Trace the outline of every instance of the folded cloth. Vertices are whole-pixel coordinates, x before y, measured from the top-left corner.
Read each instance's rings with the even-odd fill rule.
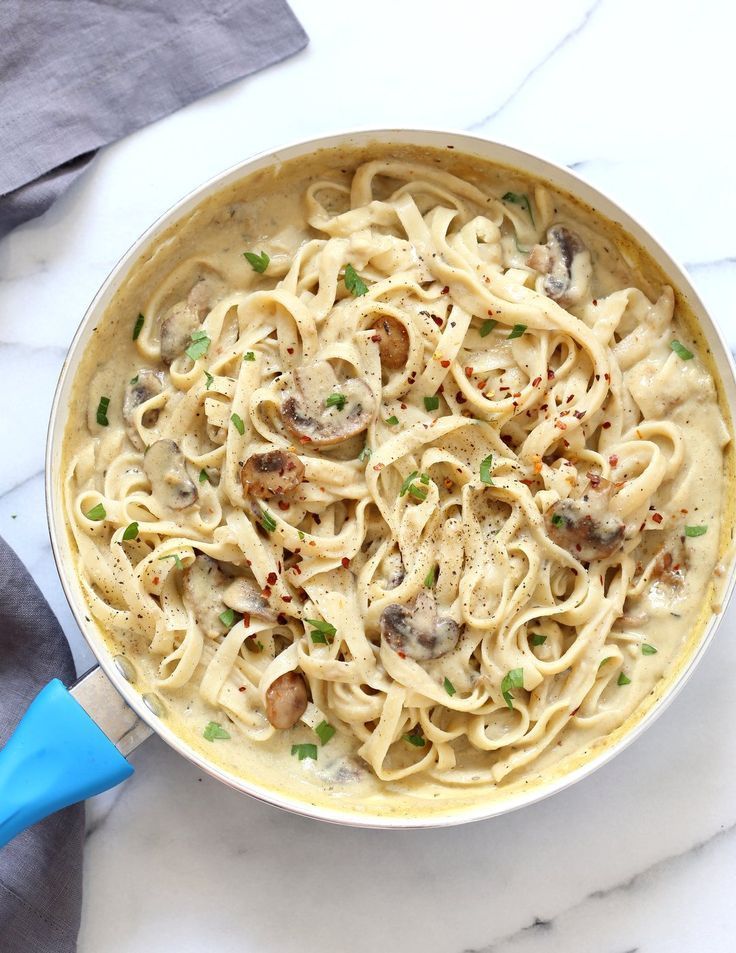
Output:
[[[74,953],[79,928],[82,892],[82,852],[84,840],[84,806],[79,804],[52,815],[20,834],[0,851],[0,949],[5,953]],[[0,537],[0,749],[5,744],[29,704],[44,685],[56,676],[69,685],[74,679],[75,673],[71,653],[63,632],[43,596],[18,558]]]
[[[0,237],[23,220],[43,213],[80,172],[97,149],[228,83],[290,56],[305,46],[308,38],[284,0],[96,0],[2,0],[0,7],[0,133]]]

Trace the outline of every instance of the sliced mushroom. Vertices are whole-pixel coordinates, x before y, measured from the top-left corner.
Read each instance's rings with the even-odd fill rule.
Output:
[[[266,715],[268,720],[273,727],[283,730],[289,729],[294,726],[301,717],[306,709],[308,701],[307,687],[303,676],[298,672],[290,671],[277,678],[269,687],[266,692]]]
[[[554,225],[547,231],[547,245],[534,245],[527,259],[528,265],[546,276],[543,283],[544,293],[564,307],[569,307],[580,301],[587,291],[592,273],[590,253],[580,237],[562,225]]]
[[[296,454],[286,451],[274,450],[268,452],[253,454],[246,461],[241,470],[241,480],[244,492],[259,498],[267,498],[271,496],[281,496],[294,490],[304,479],[305,468]]]
[[[399,369],[405,366],[408,358],[409,350],[409,336],[403,324],[392,316],[383,316],[372,326],[379,340],[378,343],[381,363],[383,367],[391,369]]]
[[[454,649],[458,642],[460,631],[458,624],[447,616],[438,616],[434,593],[424,589],[416,598],[412,607],[395,604],[387,605],[380,617],[381,634],[389,647],[399,654],[419,661],[423,661],[441,657]]]
[[[177,443],[168,439],[162,439],[149,446],[144,457],[143,468],[151,483],[153,495],[163,504],[173,509],[183,509],[198,501],[198,492],[186,469],[186,460]]]
[[[376,401],[366,382],[356,377],[339,382],[330,364],[322,361],[293,370],[293,389],[283,402],[281,409],[282,418],[286,427],[303,442],[323,446],[337,444],[355,436],[365,430],[375,414]]]
[[[222,594],[222,599],[225,605],[245,616],[257,617],[269,621],[276,621],[276,614],[271,608],[266,600],[252,583],[247,578],[239,577],[231,581]]]
[[[202,277],[193,285],[187,297],[187,305],[195,311],[201,321],[209,312],[212,308],[218,296],[219,289],[219,285],[213,278],[207,277]]]
[[[162,361],[169,366],[178,357],[182,355],[190,344],[192,333],[199,328],[201,323],[198,311],[186,302],[179,302],[170,309],[160,325],[160,348]]]
[[[223,592],[228,583],[228,578],[222,571],[217,561],[204,554],[198,554],[193,563],[183,572],[183,601],[191,611],[200,627],[208,637],[214,638],[227,632],[227,627],[219,617],[227,608],[223,598]]]
[[[545,519],[548,535],[556,544],[565,549],[578,559],[588,561],[607,558],[620,548],[623,542],[625,530],[625,524],[615,516],[607,512],[606,507],[609,494],[592,490],[579,499],[567,499],[558,501],[546,512]]]
[[[126,386],[123,403],[123,417],[128,435],[131,442],[139,451],[145,447],[136,428],[134,417],[135,410],[142,404],[159,395],[163,389],[162,373],[148,368],[140,368],[130,383]],[[143,414],[141,420],[144,427],[152,427],[157,421],[159,414],[158,409],[150,409]]]

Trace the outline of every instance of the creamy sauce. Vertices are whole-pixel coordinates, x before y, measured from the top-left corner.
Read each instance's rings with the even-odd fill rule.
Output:
[[[65,491],[75,564],[90,610],[114,653],[126,656],[138,690],[153,698],[165,721],[197,750],[236,774],[312,802],[370,814],[421,813],[506,797],[568,771],[635,724],[687,660],[708,617],[714,568],[732,527],[724,479],[732,464],[729,430],[702,341],[686,310],[642,251],[610,224],[574,200],[508,169],[430,150],[376,147],[366,152],[328,152],[250,177],[204,203],[145,254],[120,287],[79,367],[65,435]],[[295,727],[275,729],[265,716],[268,685],[297,670],[311,691]],[[254,474],[253,455],[275,449],[296,459],[296,473]],[[363,162],[399,160],[367,187]],[[317,728],[325,722],[338,729],[323,745]],[[207,740],[210,722],[230,736]],[[145,317],[134,342],[137,314]]]

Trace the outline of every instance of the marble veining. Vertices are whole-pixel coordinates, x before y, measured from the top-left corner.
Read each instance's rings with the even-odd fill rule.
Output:
[[[253,152],[351,125],[421,125],[467,129],[533,150],[569,167],[639,217],[685,265],[732,348],[736,349],[736,260],[733,125],[726,117],[736,10],[709,0],[692,7],[655,0],[558,0],[556,4],[398,3],[376,0],[369,7],[291,0],[312,41],[306,51],[282,64],[218,92],[102,151],[54,209],[0,241],[0,372],[10,405],[0,417],[4,464],[0,469],[0,531],[27,564],[68,634],[80,673],[94,661],[66,604],[53,564],[44,514],[43,457],[48,412],[65,351],[91,298],[121,254],[159,214],[198,183]],[[736,610],[732,607],[701,665],[668,710],[630,747],[591,777],[550,799],[505,817],[461,828],[411,832],[377,832],[329,826],[284,813],[231,791],[200,772],[153,737],[131,755],[137,773],[122,786],[89,802],[81,953],[252,953],[651,953],[734,953],[736,917],[731,888],[736,861],[736,733],[732,732]]]

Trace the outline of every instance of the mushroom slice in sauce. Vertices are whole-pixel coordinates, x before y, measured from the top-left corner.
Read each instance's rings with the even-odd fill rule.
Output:
[[[129,439],[136,449],[142,450],[144,445],[136,428],[134,418],[134,412],[140,405],[162,393],[163,388],[162,373],[148,368],[141,368],[131,382],[126,386],[123,403],[123,417]],[[142,425],[149,428],[155,424],[159,414],[158,409],[152,409],[145,412],[142,416]]]
[[[168,311],[161,324],[160,331],[160,346],[161,358],[164,363],[169,365],[178,357],[182,355],[190,344],[192,333],[199,328],[201,323],[198,310],[185,302],[179,302]]]
[[[390,316],[382,316],[373,326],[376,335],[379,339],[378,343],[381,363],[384,368],[393,369],[403,368],[406,364],[409,352],[409,336],[402,322]]]
[[[307,687],[303,676],[298,672],[290,671],[277,678],[269,687],[266,692],[266,715],[269,722],[274,728],[285,730],[294,726],[301,717],[306,709],[308,701]]]
[[[276,614],[270,607],[266,600],[251,582],[247,579],[240,577],[231,581],[222,594],[222,600],[227,607],[231,608],[245,616],[251,616],[270,621],[276,621]]]
[[[177,443],[169,439],[162,439],[149,446],[144,456],[143,467],[152,487],[152,493],[161,503],[173,509],[183,509],[195,503],[198,498],[198,492],[186,469],[186,460]]]
[[[218,293],[220,290],[218,283],[210,277],[202,277],[194,283],[187,297],[186,304],[197,313],[200,321],[209,313],[218,297]]]
[[[288,451],[274,450],[268,452],[253,454],[246,461],[241,470],[241,480],[244,492],[259,498],[283,495],[292,491],[304,480],[305,467],[296,455]]]
[[[438,615],[434,593],[424,590],[416,597],[413,607],[394,604],[385,607],[380,618],[381,635],[392,650],[417,661],[423,661],[441,657],[454,649],[458,642],[460,631],[458,624],[450,618]]]
[[[193,563],[183,572],[183,601],[191,611],[200,627],[208,637],[214,637],[226,633],[227,627],[218,617],[227,609],[222,594],[228,580],[215,559],[203,554],[198,554]]]
[[[565,307],[574,305],[582,299],[587,292],[592,272],[590,253],[580,237],[574,232],[561,225],[554,225],[547,231],[547,245],[535,245],[528,256],[527,265],[544,274],[543,288],[546,295]]]
[[[376,404],[373,394],[365,381],[355,377],[339,382],[330,364],[323,361],[295,369],[293,373],[293,389],[282,402],[281,413],[285,426],[303,442],[324,446],[340,443],[364,431],[375,414]]]
[[[602,490],[590,488],[583,497],[575,500],[571,499],[559,500],[545,513],[545,521],[548,535],[556,544],[565,549],[578,559],[588,561],[607,558],[620,548],[624,540],[625,524],[615,516],[609,513],[606,507],[610,494]]]

